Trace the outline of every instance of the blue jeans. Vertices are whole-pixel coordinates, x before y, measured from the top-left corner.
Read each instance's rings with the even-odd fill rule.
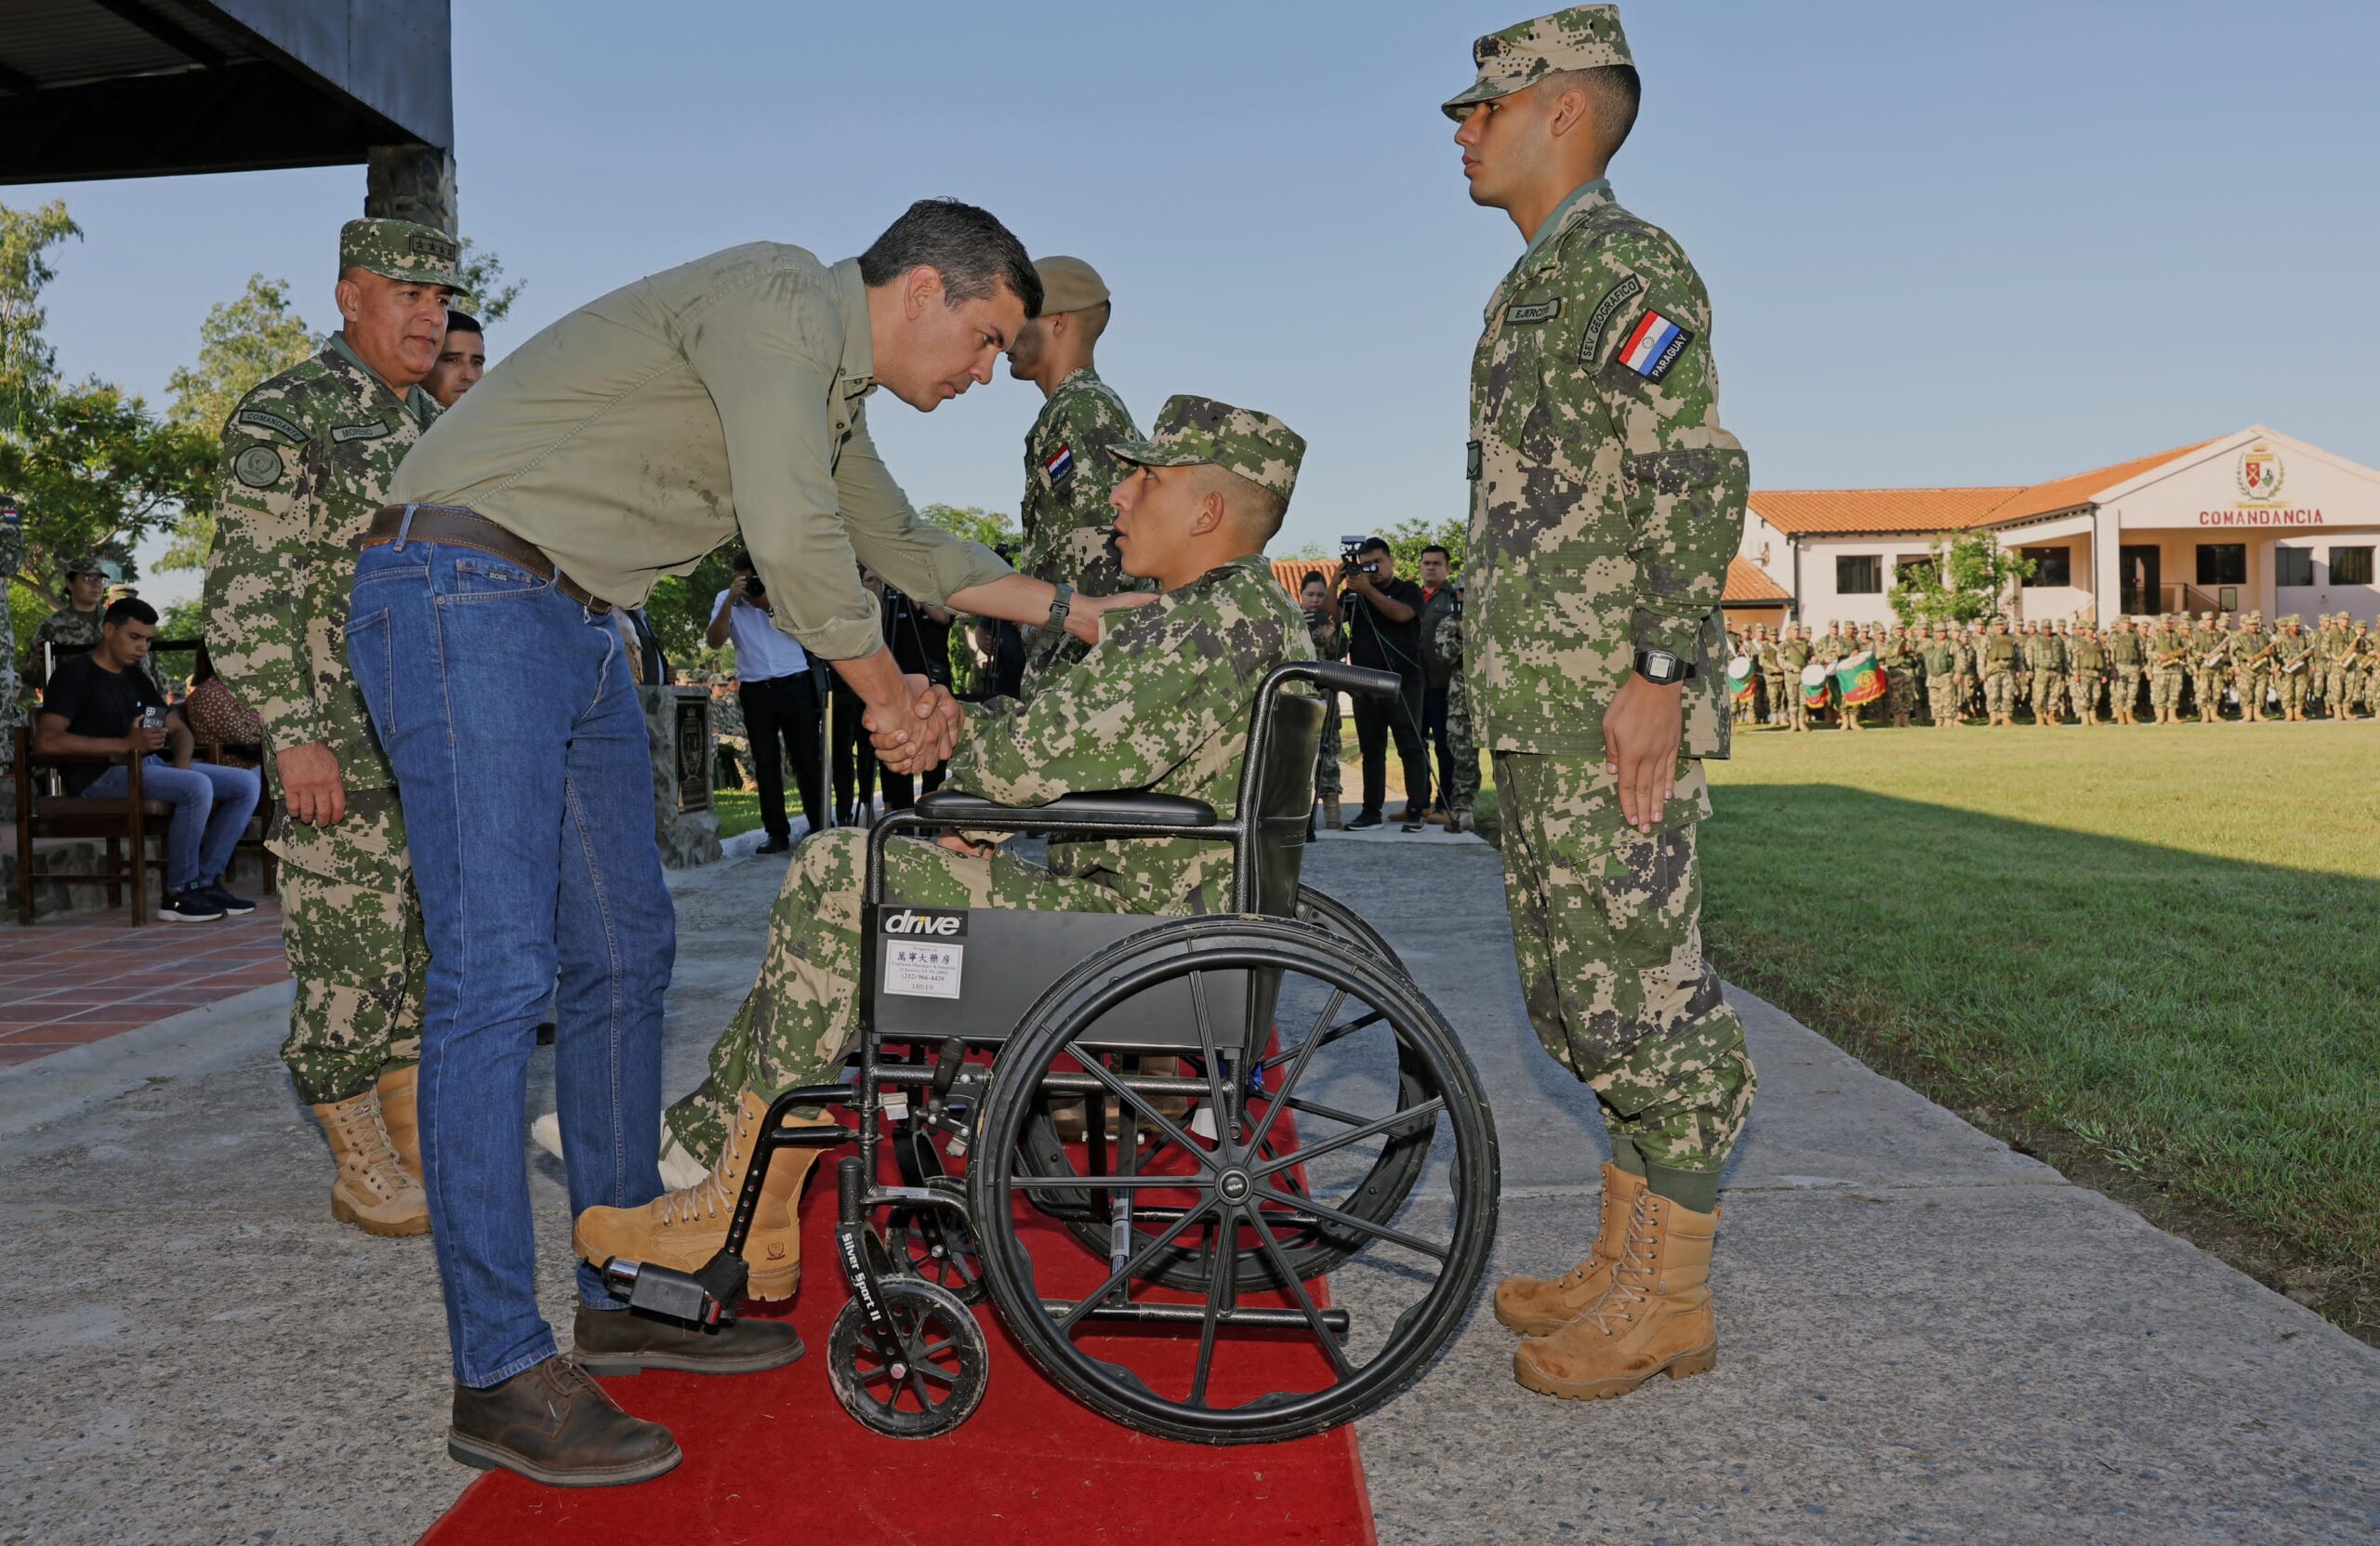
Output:
[[[143,759],[143,798],[162,800],[173,807],[165,840],[168,892],[178,893],[195,885],[220,880],[258,803],[261,791],[260,776],[253,771],[196,761],[187,770],[178,769],[158,756]],[[85,798],[124,798],[128,792],[129,769],[122,765],[111,766],[82,791]]]
[[[645,724],[612,617],[591,612],[524,569],[472,548],[409,540],[367,548],[360,554],[346,634],[347,657],[398,780],[430,954],[417,1097],[425,1179],[457,1382],[484,1389],[556,1354],[556,1341],[537,1310],[523,1131],[527,1065],[549,996],[556,1001],[556,1090],[573,1215],[591,1206],[638,1207],[656,1197],[663,1002],[674,956],[674,918],[654,832],[654,796]],[[591,1307],[619,1309],[596,1269],[580,1264],[578,1290]]]

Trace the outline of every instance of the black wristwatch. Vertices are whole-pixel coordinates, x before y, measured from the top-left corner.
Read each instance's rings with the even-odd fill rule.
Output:
[[[1073,587],[1064,583],[1054,585],[1055,595],[1049,614],[1043,628],[1052,632],[1064,632],[1075,591]]]
[[[1659,685],[1676,684],[1691,679],[1696,675],[1695,667],[1676,654],[1665,651],[1649,649],[1640,646],[1634,651],[1633,670],[1647,681]]]

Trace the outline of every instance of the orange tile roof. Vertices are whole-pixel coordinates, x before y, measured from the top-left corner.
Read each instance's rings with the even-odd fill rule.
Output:
[[[1750,496],[1751,509],[1775,528],[1791,535],[1822,533],[1913,532],[1961,529],[1982,523],[1995,508],[2024,490],[2022,484],[1997,487],[1756,491]]]
[[[1789,535],[1944,531],[1999,525],[2054,514],[2089,504],[2097,494],[2214,443],[2211,439],[2034,485],[1950,488],[1755,491],[1750,496],[1751,509],[1775,528]]]
[[[1723,605],[1736,606],[1790,602],[1791,595],[1756,565],[1739,556],[1730,559],[1723,598]]]
[[[1333,575],[1336,566],[1333,561],[1311,559],[1277,559],[1269,561],[1271,569],[1276,579],[1293,598],[1299,593],[1305,574],[1320,571],[1328,580]]]
[[[1992,511],[1986,524],[1997,524],[2053,514],[2092,502],[2096,494],[2211,444],[2212,441],[2202,442],[2025,488]]]

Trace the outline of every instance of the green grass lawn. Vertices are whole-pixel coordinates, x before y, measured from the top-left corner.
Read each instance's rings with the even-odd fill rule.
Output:
[[[760,824],[757,792],[721,788],[713,792],[713,807],[718,822],[718,835],[722,839],[757,828]]]
[[[2302,725],[1931,730],[1739,735],[1733,760],[1712,764],[1716,817],[1704,831],[1708,946],[1724,973],[1935,1098],[2144,1209],[2371,1340],[2380,1337],[2380,725]]]

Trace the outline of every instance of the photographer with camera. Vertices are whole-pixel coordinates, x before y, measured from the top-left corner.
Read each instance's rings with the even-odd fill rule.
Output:
[[[1342,537],[1341,604],[1349,641],[1349,658],[1354,665],[1395,672],[1401,688],[1394,701],[1366,695],[1355,701],[1355,715],[1362,760],[1363,809],[1348,826],[1351,830],[1375,829],[1383,823],[1386,743],[1393,736],[1404,769],[1408,799],[1402,822],[1415,830],[1430,802],[1430,776],[1421,736],[1425,679],[1419,620],[1424,599],[1419,586],[1395,576],[1392,548],[1382,537]]]
[[[811,831],[822,830],[822,705],[806,650],[792,636],[776,628],[767,592],[747,551],[737,551],[733,561],[734,581],[717,596],[705,643],[714,650],[733,639],[737,674],[737,700],[744,715],[766,839],[758,852],[785,852],[792,847],[785,801],[780,741],[794,768],[802,809]]]

